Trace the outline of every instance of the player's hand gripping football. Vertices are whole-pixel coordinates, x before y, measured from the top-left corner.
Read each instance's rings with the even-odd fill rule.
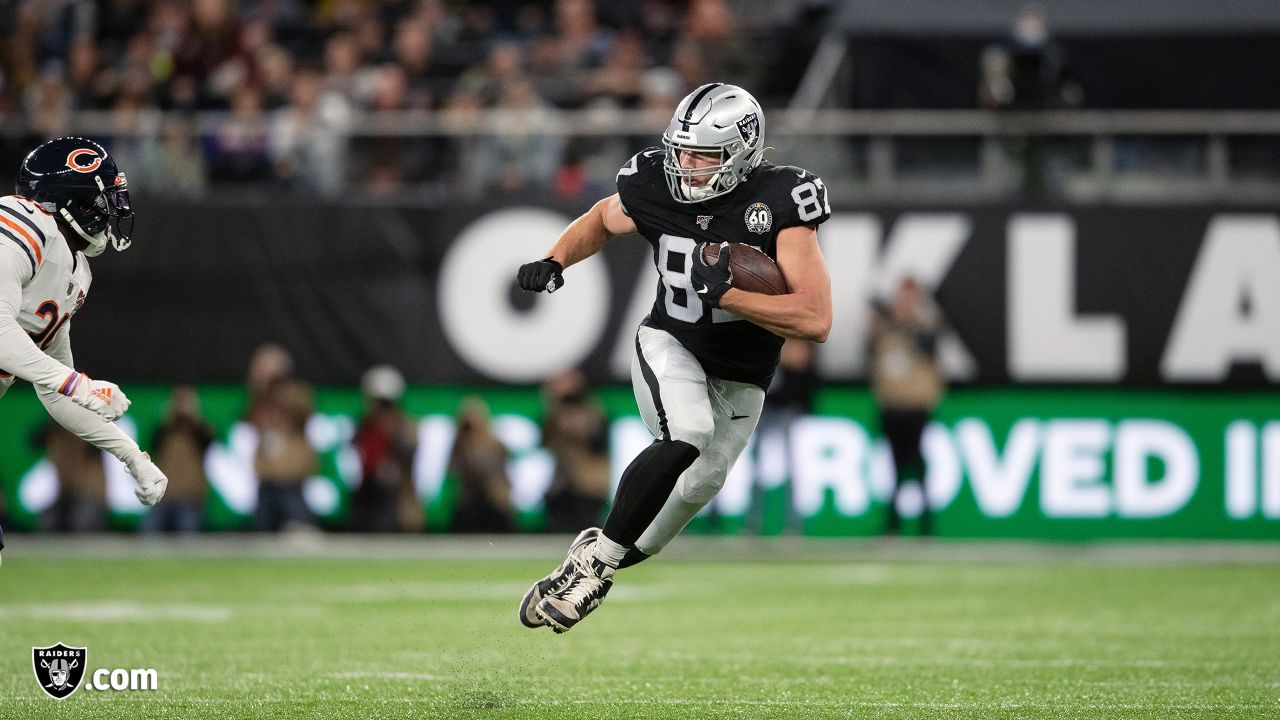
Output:
[[[704,257],[704,251],[708,244],[705,242],[698,245],[692,257],[691,268],[691,283],[699,298],[706,304],[712,307],[719,307],[721,298],[732,286],[732,270],[730,266],[730,254],[729,243],[721,243],[719,251],[719,256],[714,264],[708,264]]]
[[[127,465],[129,471],[136,481],[135,495],[142,504],[148,506],[153,506],[162,498],[167,488],[168,479],[164,474],[145,452],[139,452]]]
[[[538,292],[545,291],[551,294],[564,285],[563,266],[550,257],[522,265],[517,273],[517,281],[520,288],[525,291]]]
[[[120,388],[113,383],[93,380],[84,373],[71,372],[54,391],[67,397],[77,404],[96,413],[108,421],[114,421],[120,418],[127,410],[131,402]]]

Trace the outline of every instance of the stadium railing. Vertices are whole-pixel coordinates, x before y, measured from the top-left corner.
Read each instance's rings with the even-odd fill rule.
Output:
[[[768,112],[767,139],[779,161],[804,166],[825,177],[835,202],[968,202],[1051,199],[1068,203],[1164,201],[1234,203],[1268,202],[1280,192],[1280,111],[1043,111],[1035,112],[819,110],[776,110]],[[670,117],[666,113],[607,109],[560,111],[540,108],[533,110],[496,110],[467,113],[433,111],[351,112],[329,128],[345,146],[343,173],[354,174],[369,151],[370,140],[433,139],[455,144],[465,140],[507,139],[534,136],[586,142],[594,147],[575,156],[603,155],[599,162],[586,162],[603,182],[606,167],[619,165],[629,152],[614,145],[601,148],[601,140],[618,139],[635,149],[654,143]],[[71,113],[59,127],[34,130],[19,115],[0,116],[0,135],[9,139],[63,133],[136,139],[159,136],[172,120],[201,140],[216,135],[232,116],[218,112],[181,115],[145,111],[126,123],[114,112],[96,111]],[[406,192],[405,199],[421,201],[432,193]],[[266,112],[260,118],[269,125],[275,115]]]

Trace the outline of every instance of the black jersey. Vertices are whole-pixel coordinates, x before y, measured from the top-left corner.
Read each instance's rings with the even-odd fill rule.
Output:
[[[776,235],[786,227],[821,224],[831,216],[825,187],[818,177],[800,168],[763,162],[745,181],[728,194],[700,204],[683,204],[671,198],[663,168],[664,150],[652,147],[637,154],[618,172],[617,185],[622,205],[643,236],[650,242],[659,278],[656,301],[644,324],[669,332],[698,359],[707,374],[722,379],[755,384],[766,389],[778,363],[782,338],[725,310],[707,308],[694,292],[690,280],[690,260],[695,247],[702,242],[732,242],[752,245],[777,261]]]

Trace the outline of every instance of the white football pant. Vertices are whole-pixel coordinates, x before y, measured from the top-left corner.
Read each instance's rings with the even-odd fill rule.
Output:
[[[641,416],[654,438],[687,442],[699,450],[700,455],[679,478],[671,494],[657,516],[636,542],[637,548],[648,555],[659,553],[716,494],[724,484],[729,471],[746,446],[759,420],[765,395],[764,389],[752,384],[729,381],[707,376],[694,356],[670,334],[663,330],[642,326],[638,330],[636,348],[631,367],[633,388]]]

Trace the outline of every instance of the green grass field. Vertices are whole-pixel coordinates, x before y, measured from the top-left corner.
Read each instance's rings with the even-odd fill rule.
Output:
[[[623,572],[603,608],[568,635],[526,630],[516,622],[515,605],[528,584],[558,561],[564,539],[472,540],[419,539],[385,545],[332,538],[298,552],[254,541],[170,546],[166,540],[77,542],[11,537],[0,578],[0,718],[397,718],[401,717],[548,718],[1235,718],[1280,716],[1280,553],[1272,546],[1148,547],[816,542],[751,543],[688,538],[668,556]],[[32,675],[30,647],[61,642],[89,647],[89,668],[156,668],[161,688],[156,692],[79,691],[62,702],[44,697]]]

